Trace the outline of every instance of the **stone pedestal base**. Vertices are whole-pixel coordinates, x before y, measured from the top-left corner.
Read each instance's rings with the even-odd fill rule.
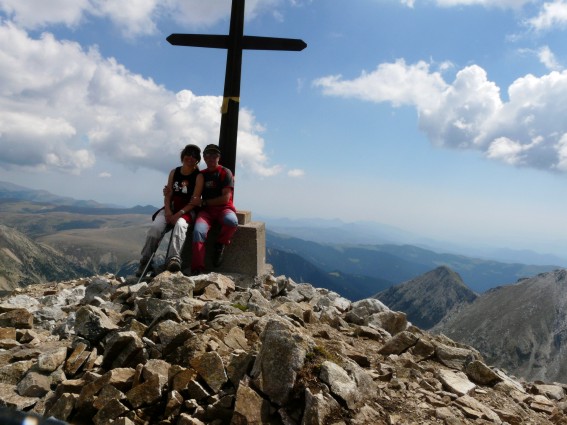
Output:
[[[268,268],[266,264],[266,240],[265,223],[251,221],[251,211],[238,211],[237,214],[239,225],[230,245],[225,248],[224,260],[222,266],[215,268],[213,265],[213,259],[214,245],[220,230],[220,226],[213,226],[209,232],[206,243],[206,250],[207,250],[205,262],[206,272],[233,273],[251,276],[261,275],[267,272]],[[183,251],[183,265],[185,274],[190,272],[192,234],[188,234]]]

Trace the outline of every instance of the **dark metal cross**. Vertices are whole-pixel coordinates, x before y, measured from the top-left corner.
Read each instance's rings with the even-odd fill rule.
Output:
[[[242,49],[257,50],[269,50],[302,51],[307,45],[303,40],[295,39],[248,36],[243,36],[244,26],[244,18],[245,0],[232,0],[232,5],[229,35],[171,34],[166,40],[173,45],[227,49],[227,58],[219,142],[222,164],[235,173],[236,153],[240,92]]]

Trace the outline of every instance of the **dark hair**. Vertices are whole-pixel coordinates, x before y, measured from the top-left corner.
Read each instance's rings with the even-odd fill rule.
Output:
[[[197,146],[193,144],[190,144],[185,146],[185,148],[181,151],[180,158],[182,162],[185,155],[186,156],[191,156],[195,157],[195,156],[191,154],[197,153],[196,157],[199,163],[201,160],[201,149]]]

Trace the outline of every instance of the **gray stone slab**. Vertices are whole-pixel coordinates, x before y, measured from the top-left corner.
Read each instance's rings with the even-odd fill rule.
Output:
[[[248,211],[238,211],[237,214],[239,225],[230,245],[226,247],[223,264],[219,267],[213,267],[214,245],[220,231],[220,226],[213,226],[209,232],[207,239],[206,246],[207,251],[205,265],[207,272],[229,273],[233,273],[251,276],[262,275],[268,271],[268,267],[266,264],[266,234],[265,223],[255,221],[251,221],[251,213]],[[186,273],[190,271],[191,255],[191,239],[192,235],[188,234],[183,251],[183,269]]]

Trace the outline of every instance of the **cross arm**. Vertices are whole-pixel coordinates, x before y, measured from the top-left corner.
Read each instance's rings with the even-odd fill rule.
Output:
[[[280,38],[251,36],[243,36],[242,47],[249,50],[275,50],[296,51],[300,51],[306,48],[307,44],[303,40],[299,39]]]
[[[267,50],[300,51],[308,47],[303,40],[297,39],[252,36],[251,36],[242,36],[242,48],[250,50]],[[167,41],[173,45],[199,47],[216,48],[229,49],[229,36],[223,35],[187,34],[180,34],[174,33],[167,37]]]
[[[168,42],[173,45],[197,47],[220,48],[227,49],[229,40],[228,36],[224,35],[189,34],[182,34],[174,33],[167,37]]]

